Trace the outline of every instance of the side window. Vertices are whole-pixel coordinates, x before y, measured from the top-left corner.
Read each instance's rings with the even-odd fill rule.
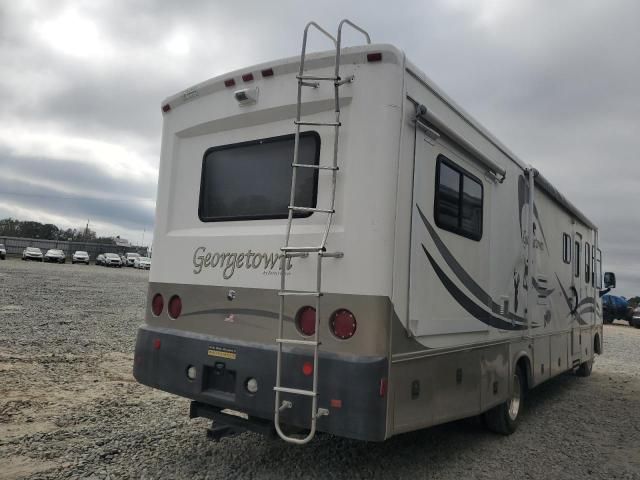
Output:
[[[598,289],[602,289],[602,253],[600,249],[597,249],[595,263],[596,261],[595,268],[595,276],[596,286]]]
[[[474,240],[480,240],[482,236],[483,216],[483,187],[481,181],[443,156],[439,155],[436,167],[436,183],[434,209],[434,217],[437,226],[444,229]]]
[[[567,264],[571,264],[571,238],[568,234],[564,233],[563,234],[563,239],[562,254],[563,262]]]
[[[581,245],[579,241],[576,241],[574,245],[575,249],[574,264],[574,276],[579,278],[580,274],[580,253]]]
[[[585,262],[585,281],[587,285],[592,282],[591,281],[591,261],[592,261],[591,257],[590,244],[587,242],[585,242],[584,258]]]

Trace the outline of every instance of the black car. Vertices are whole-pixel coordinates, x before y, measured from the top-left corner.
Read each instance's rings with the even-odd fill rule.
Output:
[[[607,294],[602,297],[603,317],[603,323],[609,324],[618,319],[627,321],[631,326],[633,319],[632,310],[629,306],[627,300],[622,297]]]

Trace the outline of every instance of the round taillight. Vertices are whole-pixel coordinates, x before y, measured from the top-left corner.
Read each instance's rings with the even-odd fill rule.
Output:
[[[168,306],[168,311],[169,315],[172,319],[176,319],[180,316],[182,307],[181,297],[175,295],[170,298]]]
[[[335,336],[341,339],[347,339],[352,337],[355,333],[357,325],[355,316],[348,309],[339,309],[334,312],[330,318],[330,326],[331,330]]]
[[[298,329],[302,334],[307,336],[311,336],[315,334],[315,322],[316,312],[315,308],[309,306],[305,306],[300,309],[296,315],[296,325]]]
[[[155,294],[152,300],[152,304],[151,306],[153,315],[158,316],[161,314],[164,306],[164,302],[163,298],[161,294],[157,293],[158,294]]]

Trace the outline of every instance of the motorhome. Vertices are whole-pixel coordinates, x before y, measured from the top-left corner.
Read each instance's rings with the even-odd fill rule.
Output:
[[[341,22],[335,37],[311,21],[304,30],[302,56],[247,67],[200,83],[166,99],[162,104],[163,125],[154,242],[145,320],[137,335],[133,374],[140,383],[191,399],[191,416],[214,419],[213,435],[244,429],[276,433],[291,443],[307,443],[317,432],[370,441],[382,441],[395,435],[466,417],[484,415],[488,427],[505,435],[514,431],[522,413],[524,392],[561,373],[573,370],[584,377],[590,374],[595,355],[603,352],[601,254],[597,227],[535,169],[519,159],[442,91],[395,46],[370,43],[368,34],[349,21]],[[342,29],[353,28],[364,36],[364,46],[343,47]],[[312,34],[327,39],[330,51],[306,53],[307,37]],[[606,275],[607,286],[614,286],[615,276]]]

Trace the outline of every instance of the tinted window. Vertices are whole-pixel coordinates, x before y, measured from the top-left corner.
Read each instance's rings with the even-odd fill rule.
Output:
[[[437,161],[436,174],[436,194],[434,210],[435,221],[439,227],[478,241],[482,236],[483,208],[483,190],[482,183],[476,178],[441,155]]]
[[[283,218],[288,217],[294,148],[294,135],[285,136],[211,148],[205,153],[202,170],[199,209],[199,216],[202,221],[216,221]],[[304,207],[315,207],[317,195],[317,169],[307,168],[298,168],[296,174],[296,187],[294,205]],[[298,163],[318,165],[320,143],[319,136],[314,132],[304,132],[300,137]],[[303,217],[311,214],[306,212],[294,212],[294,217]]]
[[[590,244],[587,242],[585,242],[584,258],[585,260],[585,281],[587,284],[591,282],[591,267],[590,267],[592,259],[591,260]]]
[[[580,252],[581,246],[580,242],[576,241],[575,243],[575,247],[574,268],[574,273],[575,277],[579,277],[580,275]]]

